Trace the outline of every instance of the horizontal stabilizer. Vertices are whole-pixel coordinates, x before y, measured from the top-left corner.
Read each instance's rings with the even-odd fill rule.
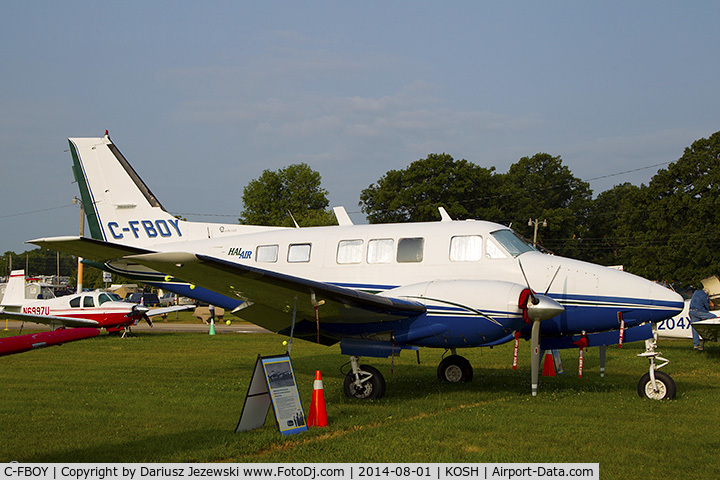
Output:
[[[20,321],[26,321],[54,326],[77,327],[98,327],[98,322],[93,320],[81,318],[67,317],[44,315],[39,315],[10,311],[7,309],[0,309],[0,316],[9,318]]]
[[[86,257],[98,261],[107,261],[129,255],[135,255],[150,252],[147,250],[135,247],[96,240],[85,237],[71,236],[65,236],[61,237],[54,237],[42,238],[31,240],[25,243],[31,243],[41,247],[69,254],[80,257]]]

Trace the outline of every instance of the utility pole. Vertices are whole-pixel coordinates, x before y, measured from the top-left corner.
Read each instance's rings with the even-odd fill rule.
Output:
[[[543,227],[547,227],[547,223],[546,219],[540,221],[536,218],[537,219],[530,219],[528,222],[528,226],[534,227],[533,243],[533,247],[536,247],[538,230],[539,225],[542,225]]]
[[[84,207],[82,201],[74,195],[72,202],[80,205],[80,216],[79,233],[80,237],[84,237],[84,225],[85,221],[84,214]],[[78,257],[78,268],[77,289],[77,293],[82,293],[83,271],[82,257]]]

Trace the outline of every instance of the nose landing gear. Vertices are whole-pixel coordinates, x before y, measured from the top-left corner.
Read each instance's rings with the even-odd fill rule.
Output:
[[[648,358],[650,364],[649,371],[642,376],[638,384],[638,393],[640,397],[656,400],[674,399],[676,394],[676,385],[672,378],[667,374],[658,370],[668,364],[670,361],[660,356],[662,352],[655,352],[656,345],[655,338],[646,340],[646,351],[637,356]],[[656,360],[665,362],[657,366]]]

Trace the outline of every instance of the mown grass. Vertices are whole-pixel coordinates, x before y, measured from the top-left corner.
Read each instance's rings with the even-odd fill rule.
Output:
[[[529,395],[529,361],[525,346],[518,371],[511,371],[512,345],[462,351],[476,368],[473,382],[456,386],[438,382],[435,371],[442,351],[422,349],[420,366],[411,352],[395,360],[363,359],[381,370],[387,381],[387,393],[381,401],[354,401],[343,396],[341,366],[346,360],[336,347],[324,347],[300,341],[293,343],[293,364],[305,410],[309,408],[315,369],[322,370],[330,426],[287,437],[279,435],[271,417],[260,430],[234,434],[257,355],[283,354],[282,337],[270,334],[228,334],[140,333],[126,340],[106,336],[0,359],[0,433],[0,461],[45,462],[599,462],[603,478],[639,478],[643,476],[682,478],[716,478],[720,464],[717,420],[720,416],[720,346],[713,344],[703,353],[692,352],[689,341],[663,341],[661,351],[673,362],[664,369],[674,377],[679,391],[675,401],[659,402],[640,399],[636,392],[638,378],[646,371],[646,361],[634,356],[642,351],[641,343],[608,349],[606,378],[599,378],[597,349],[586,351],[584,379],[577,379],[577,353],[564,351],[565,375],[542,379],[538,398]]]

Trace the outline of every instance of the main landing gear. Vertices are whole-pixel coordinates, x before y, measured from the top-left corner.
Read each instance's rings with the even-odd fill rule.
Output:
[[[350,356],[351,370],[346,374],[344,382],[344,392],[347,397],[351,398],[372,400],[381,398],[385,394],[386,383],[382,374],[375,368],[369,365],[360,365],[358,356]],[[463,357],[456,354],[455,349],[451,349],[451,355],[443,359],[438,366],[437,373],[440,380],[452,383],[472,381],[473,370],[469,361]]]
[[[676,385],[672,378],[667,374],[658,370],[668,364],[670,361],[660,356],[662,352],[656,352],[655,349],[657,345],[655,338],[646,340],[646,351],[638,356],[648,358],[650,364],[649,371],[642,376],[638,384],[638,393],[640,397],[657,400],[674,399],[676,394]],[[665,362],[657,366],[656,360]]]
[[[375,368],[370,365],[359,365],[359,357],[355,356],[350,356],[351,371],[346,374],[344,382],[344,391],[346,396],[350,398],[374,400],[382,397],[385,393],[386,383],[381,373]]]
[[[456,354],[456,349],[451,349],[451,355],[443,359],[440,363],[437,370],[437,375],[440,380],[452,383],[465,382],[471,381],[473,376],[473,370],[469,361],[465,358]]]

